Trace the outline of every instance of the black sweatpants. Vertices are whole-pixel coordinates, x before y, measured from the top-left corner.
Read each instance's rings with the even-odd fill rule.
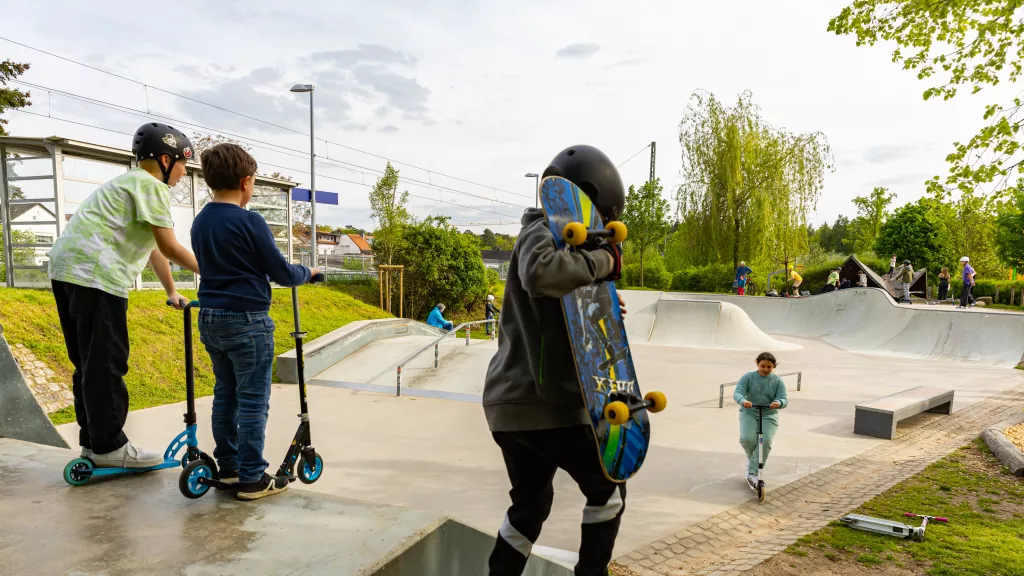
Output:
[[[972,286],[964,282],[960,297],[960,307],[966,307],[973,299],[971,296]]]
[[[75,369],[73,375],[73,392],[77,421],[80,427],[80,445],[98,454],[103,454],[119,449],[128,441],[123,429],[128,411],[129,397],[123,378],[128,369],[129,344],[127,326],[127,299],[110,294],[101,290],[53,280],[52,287],[68,355]]]
[[[530,553],[550,512],[554,494],[552,481],[557,469],[562,468],[575,480],[586,499],[581,528],[582,532],[578,563],[574,569],[577,576],[606,576],[625,503],[626,483],[616,484],[606,478],[598,458],[592,429],[587,425],[573,427],[519,432],[493,432],[493,437],[502,450],[512,488],[510,492],[512,502],[501,527],[489,561],[489,576],[518,576],[523,572]]]

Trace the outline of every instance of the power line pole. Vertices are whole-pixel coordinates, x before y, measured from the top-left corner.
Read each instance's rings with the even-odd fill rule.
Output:
[[[651,152],[650,163],[650,177],[649,181],[652,182],[655,180],[655,171],[656,149],[656,142],[652,141],[650,145]]]

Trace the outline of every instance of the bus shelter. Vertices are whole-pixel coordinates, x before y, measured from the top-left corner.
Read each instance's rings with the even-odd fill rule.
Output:
[[[0,258],[0,277],[6,287],[28,287],[49,288],[48,271],[49,251],[80,204],[102,183],[136,166],[134,155],[131,151],[57,137],[38,138],[0,137],[0,223],[3,243]],[[254,196],[246,208],[262,215],[270,226],[278,247],[289,261],[293,261],[294,249],[291,231],[292,213],[290,193],[296,183],[257,175]],[[171,209],[177,240],[187,247],[191,247],[190,232],[192,223],[198,212],[212,197],[199,162],[186,163],[187,173],[171,191]],[[198,278],[190,271],[182,269],[172,263],[173,275],[178,286],[198,288]],[[136,280],[135,289],[161,287],[149,264]]]

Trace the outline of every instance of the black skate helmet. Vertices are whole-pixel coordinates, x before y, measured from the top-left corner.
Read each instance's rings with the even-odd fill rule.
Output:
[[[166,124],[153,122],[144,124],[138,128],[134,136],[132,150],[138,162],[147,159],[157,160],[164,178],[163,183],[168,183],[171,171],[177,161],[182,160],[187,161],[193,159],[194,153],[191,141],[180,131]],[[159,162],[159,157],[164,153],[171,157],[171,163],[165,168]]]
[[[907,266],[911,264],[912,263],[908,260],[904,260],[903,263],[903,265]]]
[[[624,207],[625,192],[621,179],[616,167],[606,155],[596,148],[586,145],[576,145],[561,151],[550,163],[543,173],[542,177],[559,176],[572,182],[587,194],[602,216],[611,220],[619,220]]]

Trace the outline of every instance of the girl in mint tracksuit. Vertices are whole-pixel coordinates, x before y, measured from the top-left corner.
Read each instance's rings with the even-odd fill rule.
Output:
[[[773,354],[765,351],[756,357],[757,370],[743,374],[734,391],[734,400],[741,406],[739,410],[740,432],[740,443],[744,450],[748,459],[746,480],[751,489],[756,489],[756,479],[758,472],[757,434],[758,422],[758,411],[752,405],[770,405],[772,409],[763,410],[762,425],[763,440],[762,457],[765,463],[771,450],[772,441],[778,428],[778,410],[787,407],[788,402],[785,384],[779,376],[772,374],[777,362]]]

